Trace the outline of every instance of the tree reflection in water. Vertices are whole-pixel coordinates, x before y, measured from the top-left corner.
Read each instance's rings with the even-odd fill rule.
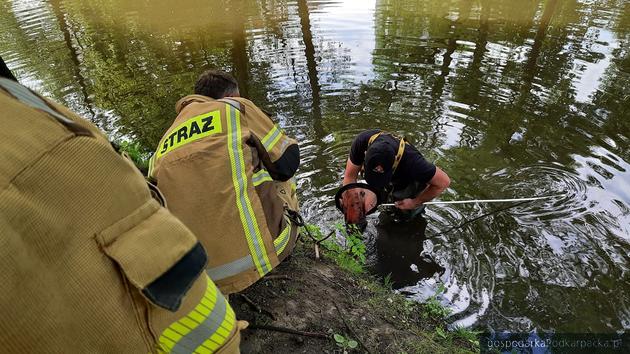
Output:
[[[423,243],[430,247],[431,256],[447,270],[434,278],[447,286],[446,298],[457,308],[451,320],[459,324],[483,323],[496,328],[549,329],[578,332],[619,330],[630,327],[630,174],[630,121],[628,117],[630,77],[630,3],[622,0],[475,0],[279,1],[257,0],[182,0],[174,3],[114,0],[0,1],[0,54],[22,82],[88,116],[114,137],[134,139],[151,152],[175,115],[174,102],[191,91],[196,76],[207,68],[216,67],[235,73],[243,93],[274,114],[281,125],[304,125],[288,132],[300,139],[303,161],[298,179],[304,214],[312,222],[325,225],[339,221],[330,197],[338,185],[351,140],[361,130],[378,127],[404,135],[454,180],[444,199],[515,197],[565,193],[567,198],[524,206],[470,224],[456,232],[438,236],[441,231],[491,210],[487,205],[428,208],[426,231],[424,225],[388,226],[370,230],[376,258],[416,261]],[[412,284],[417,276],[406,264],[398,264],[394,272],[400,284]]]

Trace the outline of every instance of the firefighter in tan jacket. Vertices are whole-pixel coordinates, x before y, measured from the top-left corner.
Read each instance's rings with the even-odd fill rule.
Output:
[[[193,234],[154,199],[143,177],[131,163],[117,154],[103,134],[92,125],[61,106],[49,102],[6,76],[0,78],[0,152],[0,281],[0,348],[6,353],[152,353],[156,352],[189,353],[237,353],[240,339],[239,332],[241,326],[228,303],[204,272],[207,260],[205,251]]]
[[[277,266],[293,250],[298,230],[291,217],[299,209],[293,178],[299,164],[299,150],[296,141],[286,136],[264,112],[247,99],[239,97],[237,83],[230,75],[216,71],[208,71],[201,75],[195,86],[195,94],[183,98],[175,105],[178,115],[161,140],[150,164],[150,174],[164,194],[170,210],[194,232],[208,251],[209,259],[207,272],[224,294],[243,290]]]

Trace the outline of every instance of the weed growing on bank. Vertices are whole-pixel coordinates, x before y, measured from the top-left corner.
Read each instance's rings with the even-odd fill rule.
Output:
[[[341,334],[335,333],[334,333],[333,337],[335,341],[337,346],[340,347],[344,354],[349,352],[349,350],[356,349],[358,346],[358,342],[352,339]]]
[[[319,240],[325,239],[321,244],[327,257],[331,258],[339,267],[353,274],[362,274],[366,272],[365,266],[367,249],[363,242],[361,233],[357,231],[348,232],[343,224],[336,224],[335,228],[343,238],[338,241],[334,236],[326,238],[319,227],[315,225],[310,224],[306,226],[312,236]]]
[[[444,284],[440,284],[435,294],[427,299],[423,304],[424,310],[423,316],[426,318],[428,317],[440,320],[443,320],[451,314],[451,310],[447,307],[443,306],[441,302],[438,300],[438,296],[442,294],[445,290]]]
[[[118,141],[113,144],[118,147],[120,153],[126,153],[140,171],[146,174],[148,170],[149,163],[150,153],[144,150],[138,142]]]

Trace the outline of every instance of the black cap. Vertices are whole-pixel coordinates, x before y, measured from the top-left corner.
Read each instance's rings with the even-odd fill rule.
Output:
[[[376,139],[368,148],[366,152],[364,166],[365,179],[369,185],[378,189],[382,189],[386,187],[391,180],[393,173],[393,166],[396,154],[396,147],[385,139]]]

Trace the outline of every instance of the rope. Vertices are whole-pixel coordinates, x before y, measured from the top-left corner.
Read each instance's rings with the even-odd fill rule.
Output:
[[[293,223],[299,227],[301,227],[305,230],[307,235],[312,241],[316,243],[316,245],[320,245],[324,241],[331,237],[334,233],[334,230],[328,234],[328,235],[321,239],[314,237],[311,233],[306,223],[302,217],[299,212],[287,209],[286,211],[288,217]]]

